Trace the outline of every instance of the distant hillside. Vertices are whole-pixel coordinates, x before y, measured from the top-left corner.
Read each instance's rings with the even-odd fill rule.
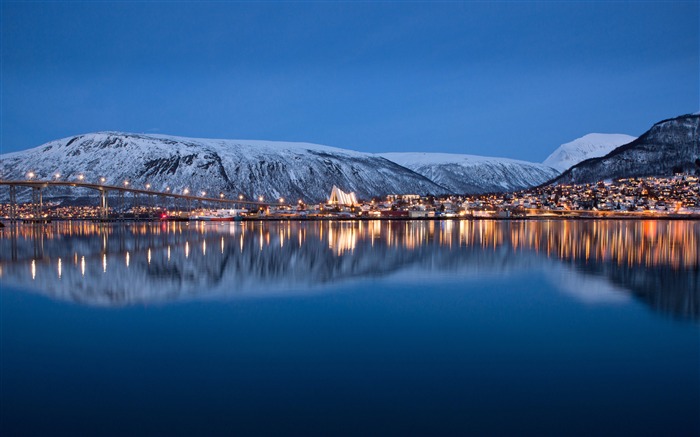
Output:
[[[455,193],[479,194],[489,192],[501,192],[514,191],[538,185],[558,175],[558,171],[543,164],[529,162],[503,158],[497,158],[457,154],[435,153],[383,153],[382,156],[420,174]]]
[[[551,182],[555,183],[584,183],[623,177],[654,176],[667,176],[679,172],[700,173],[700,138],[699,133],[700,115],[694,114],[677,117],[657,123],[645,133],[632,142],[614,150],[604,157],[589,159],[578,164],[565,172]]]
[[[543,163],[543,164],[562,172],[587,159],[605,156],[619,146],[630,143],[636,139],[636,137],[623,134],[609,134],[591,133],[570,142],[563,144],[552,153]]]

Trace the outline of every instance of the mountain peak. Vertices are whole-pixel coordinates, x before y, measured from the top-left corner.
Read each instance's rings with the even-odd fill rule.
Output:
[[[568,183],[581,183],[625,177],[656,176],[668,176],[678,172],[700,174],[700,115],[689,114],[658,122],[633,142],[620,146],[605,156],[587,160],[576,165],[566,171],[553,182]]]
[[[604,156],[619,146],[630,143],[636,139],[636,137],[624,134],[590,133],[567,143],[563,144],[552,153],[543,163],[562,172],[582,161],[592,158]]]

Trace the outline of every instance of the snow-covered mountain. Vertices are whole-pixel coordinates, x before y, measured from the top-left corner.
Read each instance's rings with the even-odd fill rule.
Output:
[[[636,137],[623,134],[611,134],[591,133],[567,143],[563,144],[552,153],[543,163],[543,164],[562,172],[587,159],[605,156],[617,147],[634,141]]]
[[[490,192],[514,191],[539,185],[557,176],[559,172],[549,166],[542,164],[504,158],[497,158],[459,154],[435,153],[384,153],[380,155],[420,174],[440,185],[449,188],[451,192],[476,194]]]
[[[53,141],[29,150],[0,155],[0,174],[2,179],[24,179],[29,171],[34,172],[37,178],[51,179],[57,172],[62,180],[74,180],[82,174],[85,181],[97,182],[102,177],[107,178],[106,184],[120,184],[127,179],[133,187],[144,187],[148,183],[154,190],[162,190],[168,187],[175,192],[182,192],[187,187],[191,193],[224,193],[228,196],[244,195],[250,199],[262,196],[266,199],[288,198],[316,202],[326,199],[334,184],[347,192],[353,191],[361,198],[397,193],[441,194],[449,190],[416,173],[380,156],[314,144],[264,141],[196,139],[158,135],[135,134],[115,132],[98,132]]]
[[[74,180],[82,174],[85,181],[96,181],[105,176],[107,184],[120,184],[127,179],[133,187],[144,187],[148,184],[157,191],[168,187],[175,192],[182,192],[186,187],[191,192],[224,193],[228,196],[242,194],[248,198],[276,199],[280,197],[316,202],[326,199],[334,185],[348,192],[355,192],[360,199],[399,193],[434,194],[461,193],[477,193],[518,190],[540,184],[554,177],[559,173],[546,165],[502,158],[490,158],[467,155],[427,153],[400,153],[372,154],[314,144],[270,141],[194,139],[181,137],[113,132],[99,132],[56,140],[30,150],[1,155],[0,171],[3,179],[24,179],[29,171],[43,179],[50,179],[58,173],[62,180]]]
[[[636,140],[615,149],[603,157],[589,159],[578,164],[566,171],[553,182],[558,183],[584,183],[624,177],[659,176],[669,176],[675,173],[680,172],[700,174],[700,115],[693,114],[681,116],[658,122]]]

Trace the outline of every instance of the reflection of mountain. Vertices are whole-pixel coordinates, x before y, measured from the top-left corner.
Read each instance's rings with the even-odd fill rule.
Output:
[[[656,311],[682,318],[700,320],[700,273],[697,268],[685,270],[677,270],[667,266],[661,266],[642,268],[625,265],[617,265],[609,263],[603,263],[593,266],[582,266],[584,273],[599,275],[606,278],[611,286],[628,290],[636,298],[648,305]]]
[[[694,222],[546,221],[503,222],[491,221],[431,221],[427,222],[311,222],[239,223],[213,226],[188,224],[117,226],[102,226],[91,224],[55,225],[37,233],[35,228],[22,227],[13,234],[7,229],[0,238],[2,282],[36,289],[61,299],[110,306],[212,297],[256,296],[303,291],[321,291],[334,283],[372,277],[439,278],[436,273],[462,276],[531,271],[555,272],[554,282],[562,284],[561,290],[586,302],[613,302],[632,294],[653,308],[682,317],[700,319],[698,256],[700,225]]]

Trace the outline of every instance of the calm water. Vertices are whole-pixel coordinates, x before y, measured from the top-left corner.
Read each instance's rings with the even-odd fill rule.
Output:
[[[700,435],[700,223],[688,221],[446,221],[442,222],[369,222],[93,225],[85,222],[0,230],[1,338],[0,435],[414,435]]]

